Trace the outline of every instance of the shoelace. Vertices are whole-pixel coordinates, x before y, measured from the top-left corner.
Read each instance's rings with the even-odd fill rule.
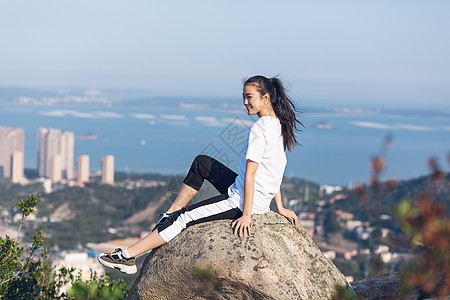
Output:
[[[164,218],[168,218],[171,214],[172,213],[168,213],[166,212],[159,215],[159,217],[160,217],[158,221],[159,224]]]
[[[116,248],[110,255],[111,257],[115,255],[119,257],[120,258],[124,258],[122,253],[122,249],[120,248]]]
[[[173,213],[169,213],[165,212],[166,213],[161,213],[159,216],[159,218],[157,222],[156,223],[158,226],[163,220],[163,219],[167,218]],[[153,231],[157,228],[155,227],[150,231]]]

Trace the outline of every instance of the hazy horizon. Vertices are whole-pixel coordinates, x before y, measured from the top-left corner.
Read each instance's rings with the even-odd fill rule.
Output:
[[[46,86],[42,87],[22,86],[8,86],[0,85],[0,105],[4,104],[5,100],[22,97],[39,97],[43,98],[47,96],[60,97],[75,95],[86,97],[99,98],[104,97],[114,99],[120,99],[124,101],[141,101],[159,99],[164,99],[177,104],[180,103],[174,101],[179,101],[191,104],[202,104],[217,105],[218,109],[225,106],[231,105],[235,108],[240,108],[241,95],[231,96],[226,96],[216,95],[209,97],[202,95],[195,95],[187,96],[158,94],[149,89],[122,89],[118,88],[112,89],[101,89],[89,87]],[[418,112],[422,111],[443,114],[450,114],[450,101],[443,101],[437,105],[429,105],[429,101],[417,101],[406,104],[393,101],[372,101],[341,99],[305,99],[293,98],[299,110],[306,113],[320,111],[330,111],[338,109],[345,109],[382,110],[385,112],[393,111],[404,112]],[[215,103],[216,100],[224,101],[219,104]],[[191,110],[196,108],[190,105]]]

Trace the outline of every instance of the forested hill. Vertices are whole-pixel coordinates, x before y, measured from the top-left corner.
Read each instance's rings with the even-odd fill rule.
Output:
[[[73,248],[84,245],[88,242],[102,242],[114,239],[137,236],[144,230],[149,230],[160,214],[170,206],[182,182],[184,177],[153,174],[134,174],[116,173],[117,186],[102,185],[96,182],[88,183],[85,188],[75,187],[66,187],[49,194],[43,194],[41,200],[37,207],[38,211],[36,220],[27,221],[24,229],[30,231],[39,224],[43,224],[47,242],[52,242],[62,249]],[[296,178],[284,178],[282,188],[282,193],[286,200],[299,199],[302,205],[298,209],[310,211],[315,210],[320,199],[328,201],[338,193],[343,193],[349,195],[346,199],[336,202],[334,208],[354,213],[356,218],[367,221],[368,215],[367,206],[363,204],[353,192],[348,190],[319,196],[319,185]],[[0,181],[0,205],[4,211],[9,211],[11,215],[7,218],[3,212],[2,222],[6,224],[10,223],[14,214],[15,203],[21,198],[27,197],[31,193],[42,193],[42,187],[38,184],[23,186],[11,184],[7,181]],[[399,182],[396,187],[383,195],[383,211],[387,211],[405,197],[412,198],[417,191],[424,190],[430,185],[430,177],[423,177],[416,179]],[[450,189],[448,185],[450,178],[448,174],[444,183],[434,187],[440,202],[445,203],[449,202]],[[202,189],[193,200],[193,202],[215,195],[217,191],[207,182]],[[304,199],[306,190],[308,190],[308,199]]]
[[[0,181],[0,206],[9,211],[11,220],[15,213],[15,203],[21,198],[25,198],[31,193],[35,194],[42,193],[41,201],[37,207],[36,219],[28,218],[23,230],[33,232],[33,228],[39,224],[43,225],[46,236],[46,242],[51,242],[63,249],[74,248],[80,245],[84,246],[88,242],[100,242],[123,237],[138,236],[142,230],[147,230],[161,212],[169,207],[171,202],[168,196],[168,183],[176,176],[146,175],[146,180],[135,181],[125,178],[116,186],[104,185],[94,182],[87,184],[84,188],[78,187],[65,187],[48,194],[43,193],[42,186],[37,184],[23,186],[15,185],[5,181]],[[132,218],[136,214],[143,211],[147,212],[139,218]],[[3,220],[6,225],[9,220]]]
[[[415,179],[404,181],[399,182],[394,189],[386,194],[384,201],[388,204],[389,203],[397,205],[401,199],[407,198],[410,199],[414,198],[418,193],[423,192],[434,198],[438,203],[442,203],[446,208],[448,213],[450,213],[450,173],[446,173],[443,178],[437,181],[433,180],[432,176],[425,176]]]
[[[378,197],[381,204],[381,213],[388,214],[392,214],[402,200],[412,201],[420,192],[433,198],[437,203],[441,203],[448,214],[450,214],[450,172],[439,181],[434,181],[431,176],[423,176],[418,178],[396,182],[395,181],[383,182],[377,187],[364,186],[364,190],[368,192],[369,197],[373,200]],[[348,197],[335,203],[333,208],[353,213],[357,219],[364,221],[368,221],[370,215],[369,206],[361,200],[359,195],[353,191],[345,190]]]

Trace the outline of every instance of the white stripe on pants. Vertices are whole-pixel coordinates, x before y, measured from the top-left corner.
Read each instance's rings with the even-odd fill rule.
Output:
[[[228,219],[234,219],[239,217],[243,214],[239,209],[237,204],[233,201],[227,198],[225,194],[220,195],[203,201],[186,207],[174,213],[164,222],[158,226],[156,228],[164,241],[168,242],[176,236],[187,227],[191,225],[213,220]]]

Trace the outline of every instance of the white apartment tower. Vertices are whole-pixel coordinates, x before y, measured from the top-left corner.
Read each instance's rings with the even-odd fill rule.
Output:
[[[114,157],[113,155],[109,155],[102,158],[102,183],[104,184],[108,184],[113,185],[114,183]]]
[[[50,176],[52,184],[55,183],[60,182],[62,178],[62,162],[61,155],[55,155],[50,159],[51,171],[51,176]]]
[[[38,175],[41,177],[51,178],[51,161],[54,156],[60,154],[60,142],[61,130],[55,129],[40,128],[38,131]]]
[[[15,128],[0,127],[0,178],[9,178],[14,177],[12,182],[19,182],[23,179],[24,167],[24,140],[25,135],[23,129]]]
[[[72,132],[63,132],[61,138],[61,162],[62,170],[65,171],[65,178],[70,179],[74,177],[73,171],[74,173],[74,133]]]
[[[22,183],[25,178],[24,173],[24,153],[21,151],[14,151],[12,154],[12,164],[11,181],[14,183]]]
[[[78,183],[81,185],[86,182],[89,182],[89,156],[87,155],[82,155],[77,158],[77,171]]]
[[[65,174],[64,178],[73,179],[74,148],[74,136],[73,132],[63,132],[58,129],[54,129],[40,128],[38,131],[38,172],[39,176],[44,177],[51,178],[53,183],[61,180],[63,172]]]

